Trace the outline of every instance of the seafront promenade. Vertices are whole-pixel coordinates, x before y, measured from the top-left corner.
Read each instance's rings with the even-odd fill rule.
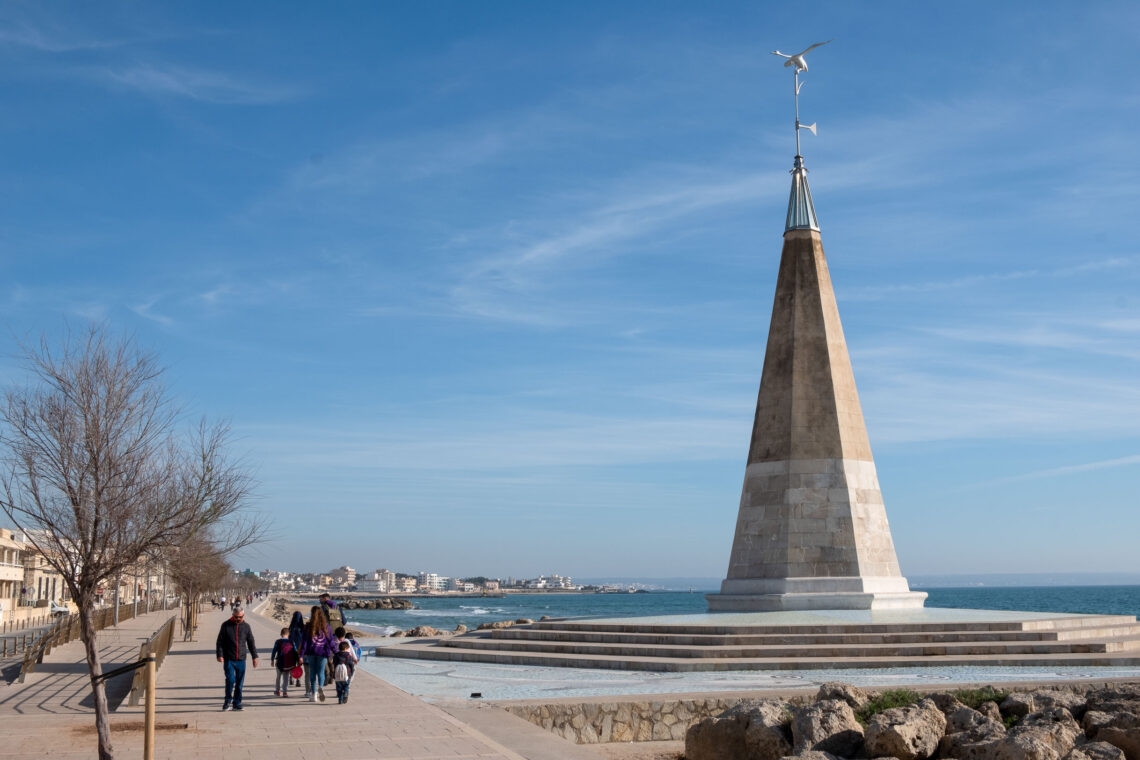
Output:
[[[268,657],[281,628],[275,621],[247,612],[261,655],[258,668],[247,667],[243,712],[221,712],[223,678],[213,650],[216,633],[227,612],[204,610],[196,642],[176,642],[158,674],[156,758],[224,757],[228,760],[318,760],[472,758],[512,760],[585,760],[599,755],[486,705],[458,703],[442,706],[430,705],[363,671],[354,679],[348,704],[338,705],[331,685],[326,703],[308,703],[300,689],[285,699],[273,696],[274,676]],[[0,701],[0,758],[92,758],[96,747],[93,714],[80,641],[56,649],[24,684],[5,685]],[[145,614],[99,634],[106,669],[135,660],[140,645],[172,612]],[[143,707],[128,707],[125,700],[111,718],[116,758],[141,758]]]

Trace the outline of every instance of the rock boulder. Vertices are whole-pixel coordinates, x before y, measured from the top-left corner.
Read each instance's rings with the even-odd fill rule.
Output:
[[[689,728],[685,736],[685,756],[687,760],[716,760],[738,758],[745,760],[774,760],[790,753],[792,748],[789,724],[791,714],[787,703],[765,700],[757,702],[744,702],[714,718],[707,718]]]
[[[1121,749],[1109,743],[1096,741],[1075,747],[1062,760],[1126,760],[1126,756]]]
[[[813,749],[846,757],[854,756],[863,744],[864,734],[863,728],[858,722],[850,705],[844,700],[823,700],[796,710],[791,723],[794,750],[797,755]]]
[[[903,760],[925,760],[935,754],[946,729],[947,719],[934,701],[930,699],[924,699],[915,705],[889,709],[875,715],[870,719],[864,736],[865,752],[870,756],[889,756]]]
[[[816,697],[817,701],[828,700],[842,700],[848,703],[853,709],[857,710],[871,700],[871,694],[853,685],[842,682],[828,682],[821,685]]]

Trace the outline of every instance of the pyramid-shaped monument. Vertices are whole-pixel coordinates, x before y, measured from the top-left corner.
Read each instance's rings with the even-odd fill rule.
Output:
[[[707,595],[711,611],[811,610],[816,609],[897,609],[922,607],[926,593],[912,592],[901,574],[881,494],[802,157],[798,153],[798,106],[797,102],[797,145],[780,267],[741,500],[727,574],[719,593]]]

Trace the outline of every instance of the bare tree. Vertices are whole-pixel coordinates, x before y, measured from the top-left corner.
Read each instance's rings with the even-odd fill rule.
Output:
[[[153,355],[140,350],[133,341],[110,337],[105,327],[94,326],[79,336],[67,335],[57,352],[44,339],[23,351],[30,384],[9,390],[0,409],[0,455],[3,459],[1,508],[61,573],[78,608],[90,675],[102,674],[93,616],[99,585],[115,579],[144,555],[156,555],[197,536],[225,535],[224,548],[232,549],[256,539],[257,527],[241,516],[250,492],[250,480],[241,467],[226,458],[227,426],[201,424],[188,435],[182,434],[181,419],[161,381],[162,370]],[[101,680],[92,686],[100,760],[113,758],[105,690]]]
[[[203,535],[190,538],[168,551],[167,556],[170,577],[182,598],[182,621],[185,640],[191,640],[197,625],[197,616],[203,594],[221,590],[232,572],[218,548]]]

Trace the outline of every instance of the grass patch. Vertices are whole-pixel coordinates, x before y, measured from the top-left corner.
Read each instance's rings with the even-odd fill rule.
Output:
[[[861,724],[866,725],[872,716],[889,709],[913,705],[921,699],[921,695],[909,689],[896,689],[885,691],[873,698],[856,712],[856,718]]]
[[[999,704],[1009,695],[1009,691],[995,689],[991,686],[984,686],[986,687],[971,689],[962,689],[950,693],[961,702],[974,710],[978,710],[983,703],[991,701],[995,702]]]

